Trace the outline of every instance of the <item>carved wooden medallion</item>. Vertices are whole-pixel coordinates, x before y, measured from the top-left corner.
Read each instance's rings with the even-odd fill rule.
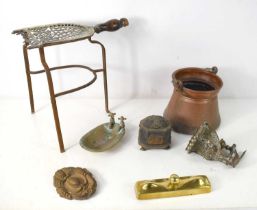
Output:
[[[67,167],[61,169],[57,171],[56,172],[54,176],[54,185],[56,188],[57,193],[62,197],[68,199],[76,199],[80,200],[89,198],[96,190],[97,184],[94,178],[90,172],[86,169],[81,168],[77,167]]]

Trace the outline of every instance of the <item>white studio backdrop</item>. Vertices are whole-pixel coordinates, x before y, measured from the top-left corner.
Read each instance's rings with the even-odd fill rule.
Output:
[[[28,94],[22,50],[22,37],[10,34],[15,29],[38,25],[63,22],[93,25],[104,22],[110,19],[126,17],[130,23],[129,27],[123,28],[116,32],[105,32],[92,36],[105,45],[107,53],[107,59],[109,94],[111,98],[127,98],[138,97],[169,98],[172,92],[171,75],[174,70],[185,67],[206,67],[217,66],[224,83],[220,96],[231,98],[252,98],[257,97],[257,53],[257,0],[140,0],[136,1],[130,0],[92,0],[60,1],[46,0],[42,1],[32,0],[0,0],[0,59],[1,63],[0,70],[0,97],[28,98]],[[85,41],[46,48],[46,57],[50,65],[81,64],[98,67],[101,62],[101,53],[100,48],[90,44]],[[53,75],[56,92],[76,87],[90,80],[91,74],[84,70],[75,69],[54,72]],[[103,98],[103,91],[102,78],[99,73],[99,79],[90,87],[67,96],[69,97]],[[32,76],[35,97],[49,97],[45,74]],[[32,70],[37,70],[42,68],[40,64],[37,50],[30,50]]]

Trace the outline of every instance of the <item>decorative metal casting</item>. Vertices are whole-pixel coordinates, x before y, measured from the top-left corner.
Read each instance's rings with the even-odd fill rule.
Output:
[[[76,24],[63,24],[59,23],[61,24],[52,24],[41,26],[34,27],[15,30],[13,33],[22,35],[24,39],[28,49],[31,49],[40,47],[46,45],[57,44],[63,42],[68,42],[76,40],[84,39],[90,37],[94,34],[94,28],[90,26],[84,26]]]
[[[234,144],[231,146],[227,145],[225,141],[223,139],[219,140],[219,138],[216,132],[210,128],[209,124],[206,122],[204,122],[190,140],[186,148],[187,152],[189,153],[194,152],[204,157],[205,159],[210,160],[216,160],[225,163],[226,165],[230,165],[234,168],[239,162],[244,155],[246,151],[244,151],[239,157],[239,155],[236,150],[236,145]]]

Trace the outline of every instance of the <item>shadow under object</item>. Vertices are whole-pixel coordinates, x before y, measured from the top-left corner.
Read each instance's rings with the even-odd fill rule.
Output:
[[[110,122],[109,123],[105,123],[98,126],[90,131],[81,138],[80,143],[81,147],[87,150],[94,152],[100,152],[105,151],[112,148],[113,147],[122,139],[125,134],[125,125],[124,120],[126,120],[127,119],[122,116],[119,118],[120,122],[119,124],[114,122],[115,121],[114,117],[115,113],[109,113],[110,118]]]
[[[65,152],[63,141],[56,100],[57,97],[74,92],[80,90],[89,86],[95,82],[97,78],[97,73],[102,72],[103,74],[104,87],[105,103],[105,108],[106,112],[110,112],[108,102],[107,74],[106,61],[106,53],[104,45],[98,41],[91,39],[95,32],[99,33],[103,31],[115,31],[124,26],[128,26],[128,20],[125,18],[119,19],[121,20],[114,19],[98,25],[94,26],[85,26],[76,24],[64,23],[46,25],[27,28],[19,29],[12,32],[14,34],[21,34],[24,39],[23,52],[28,86],[31,111],[33,113],[35,112],[34,105],[34,100],[32,86],[31,74],[35,74],[46,73],[49,89],[50,96],[52,107],[55,123],[56,130],[58,138],[59,146],[61,152]],[[50,67],[46,61],[45,55],[44,48],[50,46],[57,45],[79,41],[87,39],[90,43],[99,45],[101,47],[102,57],[102,68],[98,69],[93,69],[87,66],[74,64],[72,65],[66,65],[60,66]],[[89,71],[93,74],[93,79],[89,82],[79,87],[64,91],[59,93],[55,93],[54,88],[51,72],[55,70],[67,69],[68,68],[81,68],[85,69]],[[31,71],[30,68],[28,52],[29,49],[39,49],[39,52],[41,63],[44,69],[43,70]]]
[[[54,185],[56,188],[57,193],[62,197],[70,200],[75,199],[80,200],[84,199],[88,199],[90,197],[94,194],[96,190],[97,184],[93,176],[87,169],[76,167],[68,167],[60,169],[55,173],[54,178]]]
[[[200,155],[206,159],[209,160],[214,160],[222,162],[233,167],[237,165],[244,155],[246,151],[244,151],[239,157],[239,155],[236,150],[236,145],[234,144],[231,146],[227,145],[225,141],[223,139],[219,140],[219,138],[215,130],[212,130],[207,122],[204,122],[190,140],[186,148],[187,152],[189,153],[194,152]]]
[[[141,147],[141,150],[156,149],[166,149],[170,148],[171,140],[171,126],[168,120],[167,120],[161,116],[151,115],[141,120],[139,126],[139,130],[138,143]]]
[[[189,195],[193,195],[211,192],[211,185],[207,177],[203,175],[179,177],[178,175],[174,174],[172,174],[169,178],[149,180],[138,181],[135,186],[136,196],[139,200],[148,199],[159,198],[172,197]]]
[[[173,93],[171,98],[164,112],[164,117],[170,121],[173,130],[180,133],[189,134],[193,134],[195,131],[205,120],[209,122],[212,127],[216,129],[220,123],[220,116],[218,106],[218,99],[217,95],[221,88],[223,84],[221,78],[216,75],[218,71],[217,67],[207,68],[200,68],[190,67],[177,70],[172,74],[172,80],[174,87]]]

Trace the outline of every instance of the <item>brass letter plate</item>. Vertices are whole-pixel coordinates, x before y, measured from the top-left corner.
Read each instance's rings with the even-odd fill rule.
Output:
[[[135,186],[136,193],[136,197],[141,200],[146,199],[160,198],[171,197],[200,194],[211,192],[211,185],[207,177],[207,176],[202,175],[194,176],[190,176],[180,177],[176,174],[172,174],[169,178],[149,180],[146,180],[138,181]]]

